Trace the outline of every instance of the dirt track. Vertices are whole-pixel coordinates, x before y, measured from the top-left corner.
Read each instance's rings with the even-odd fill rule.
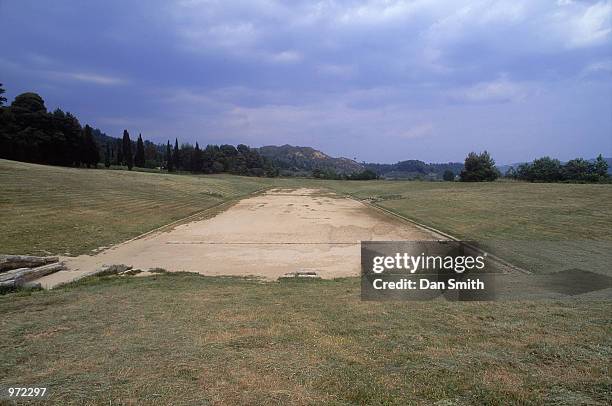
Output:
[[[188,271],[211,275],[254,275],[274,280],[286,273],[301,270],[315,270],[322,278],[329,278],[358,275],[360,266],[360,240],[396,240],[437,239],[433,234],[388,217],[356,201],[310,189],[284,190],[276,189],[263,194],[244,199],[227,210],[212,218],[180,225],[168,231],[156,233],[119,245],[93,256],[84,255],[74,258],[64,258],[70,270],[51,275],[39,280],[46,288],[72,279],[106,264],[127,264],[142,270],[158,267],[171,271]]]

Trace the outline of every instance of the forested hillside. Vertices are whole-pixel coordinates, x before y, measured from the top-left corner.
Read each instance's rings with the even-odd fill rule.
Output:
[[[353,160],[343,157],[335,158],[315,149],[308,147],[293,146],[287,144],[282,146],[265,146],[258,149],[259,153],[263,156],[269,159],[282,171],[287,174],[306,174],[310,175],[313,171],[334,173],[338,175],[346,175],[361,172],[366,168],[363,165]]]

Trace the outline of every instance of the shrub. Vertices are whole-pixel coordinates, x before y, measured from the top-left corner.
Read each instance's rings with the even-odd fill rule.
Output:
[[[465,160],[464,168],[461,172],[460,177],[461,181],[466,182],[495,181],[500,175],[499,171],[495,167],[495,162],[487,151],[485,151],[480,154],[476,154],[475,152],[470,152]]]

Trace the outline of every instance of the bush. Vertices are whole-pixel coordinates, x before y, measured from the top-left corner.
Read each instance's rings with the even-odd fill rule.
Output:
[[[495,162],[487,151],[485,151],[480,154],[476,154],[475,152],[470,152],[465,160],[464,168],[461,172],[460,177],[461,181],[466,182],[495,181],[500,175],[499,171],[495,167]]]
[[[561,164],[559,160],[548,157],[542,157],[542,158],[534,160],[531,166],[531,174],[532,180],[555,182],[562,179],[561,168]]]
[[[364,170],[364,171],[350,175],[346,178],[349,180],[373,180],[378,178],[377,174],[371,170],[368,169]]]

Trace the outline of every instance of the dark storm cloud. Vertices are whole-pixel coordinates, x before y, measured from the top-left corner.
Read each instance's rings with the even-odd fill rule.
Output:
[[[159,142],[176,137],[183,141],[246,143],[254,146],[284,143],[311,145],[330,153],[371,161],[392,161],[412,158],[435,161],[460,160],[470,150],[488,149],[502,162],[530,159],[547,153],[564,159],[576,156],[612,155],[612,72],[610,2],[532,1],[261,1],[97,2],[58,1],[51,3],[28,1],[0,2],[0,25],[5,39],[0,64],[1,79],[11,96],[32,89],[42,94],[50,109],[59,105],[114,136],[126,128]]]

